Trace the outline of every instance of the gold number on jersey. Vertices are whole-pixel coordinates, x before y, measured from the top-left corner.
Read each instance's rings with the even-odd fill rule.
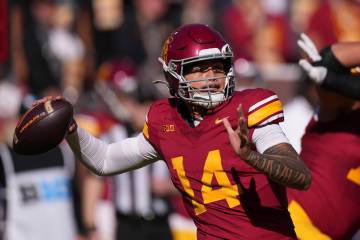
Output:
[[[360,186],[360,167],[356,167],[358,168],[354,168],[350,169],[350,170],[347,175],[347,179]]]
[[[192,202],[195,210],[195,214],[198,215],[206,211],[206,208],[203,204],[206,204],[222,200],[225,200],[230,208],[240,205],[239,195],[239,191],[240,187],[235,184],[232,185],[229,179],[223,169],[222,164],[220,152],[219,150],[213,150],[208,153],[205,163],[202,177],[201,181],[202,181],[201,193],[202,193],[203,205],[195,200],[194,199],[194,192],[190,185],[190,183],[186,176],[183,164],[183,156],[172,158],[172,162],[173,166],[177,173],[181,183],[186,193],[193,199]],[[212,183],[214,176],[220,188],[214,189],[212,187]]]
[[[206,211],[206,209],[204,205],[197,202],[194,198],[194,192],[190,185],[190,183],[185,174],[185,172],[183,164],[183,156],[179,156],[179,157],[172,158],[172,161],[173,167],[176,171],[180,180],[181,183],[185,191],[192,199],[192,203],[194,207],[195,211],[195,214],[198,215]]]

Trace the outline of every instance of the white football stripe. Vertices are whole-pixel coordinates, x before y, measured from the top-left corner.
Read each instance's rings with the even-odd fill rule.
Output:
[[[278,98],[278,96],[277,95],[273,95],[269,97],[260,101],[253,105],[249,108],[249,112],[250,112],[255,109],[262,105],[264,105],[266,103]]]
[[[219,49],[217,48],[211,48],[207,49],[203,49],[199,51],[199,56],[203,56],[215,54],[219,54],[221,53]]]
[[[271,117],[265,121],[258,125],[258,126],[262,126],[267,124],[268,123],[273,121],[279,118],[284,117],[284,114],[282,113],[278,113],[280,114],[277,114]]]

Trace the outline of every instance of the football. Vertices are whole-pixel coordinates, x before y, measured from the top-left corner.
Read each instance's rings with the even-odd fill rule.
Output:
[[[55,147],[63,140],[72,121],[73,115],[73,108],[70,103],[63,99],[52,99],[36,105],[27,111],[20,119],[15,129],[13,140],[13,147],[15,152],[25,155],[32,155],[46,152]]]

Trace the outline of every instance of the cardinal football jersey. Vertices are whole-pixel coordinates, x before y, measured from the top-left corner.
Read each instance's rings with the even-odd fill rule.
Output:
[[[227,117],[235,129],[238,123],[237,108],[241,102],[250,130],[248,134],[252,135],[255,127],[272,123],[276,124],[283,121],[283,115],[281,102],[273,92],[262,89],[255,89],[234,93],[231,99],[208,113],[197,127],[190,127],[176,110],[180,102],[176,99],[169,99],[161,100],[153,104],[149,111],[144,129],[144,135],[165,160],[170,172],[173,183],[181,191],[187,210],[194,220],[197,227],[198,240],[211,239],[296,239],[293,225],[287,207],[286,189],[278,184],[271,181],[264,175],[247,164],[236,155],[230,144],[226,130],[221,119]]]
[[[289,191],[289,198],[294,199],[290,202],[289,209],[293,217],[296,228],[296,232],[300,239],[314,239],[314,231],[319,231],[329,236],[333,239],[349,239],[360,228],[360,116],[360,108],[334,121],[324,123],[311,120],[302,139],[302,151],[301,156],[311,170],[312,176],[312,185],[306,192],[293,190]],[[301,224],[297,224],[297,219],[301,215],[299,220]],[[306,237],[310,234],[310,238]]]

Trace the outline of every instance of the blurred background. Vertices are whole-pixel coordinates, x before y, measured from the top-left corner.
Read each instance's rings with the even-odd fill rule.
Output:
[[[300,33],[305,32],[314,40],[319,49],[337,41],[351,41],[360,40],[360,1],[353,0],[156,0],[0,0],[0,131],[4,142],[11,142],[13,126],[21,109],[27,109],[35,99],[48,95],[62,95],[74,105],[79,118],[80,125],[99,136],[110,129],[114,121],[125,127],[128,136],[141,130],[145,115],[150,102],[168,96],[168,89],[163,85],[154,85],[153,81],[163,79],[161,66],[158,61],[162,45],[166,37],[176,28],[183,24],[194,23],[208,24],[218,30],[230,44],[235,54],[234,62],[237,89],[260,87],[266,87],[276,92],[285,105],[285,118],[288,124],[283,126],[286,133],[297,150],[300,151],[300,138],[317,102],[312,84],[306,77],[297,64],[301,54],[296,44]],[[108,233],[97,233],[97,239],[110,239],[114,235],[110,218]],[[111,199],[111,181],[102,181],[106,185],[102,199]],[[158,191],[163,197],[164,189],[155,188],[163,185],[157,183],[152,191]],[[180,219],[174,218],[171,227]],[[89,225],[97,224],[88,219]],[[183,225],[191,230],[192,226]],[[112,117],[106,118],[105,113]]]

